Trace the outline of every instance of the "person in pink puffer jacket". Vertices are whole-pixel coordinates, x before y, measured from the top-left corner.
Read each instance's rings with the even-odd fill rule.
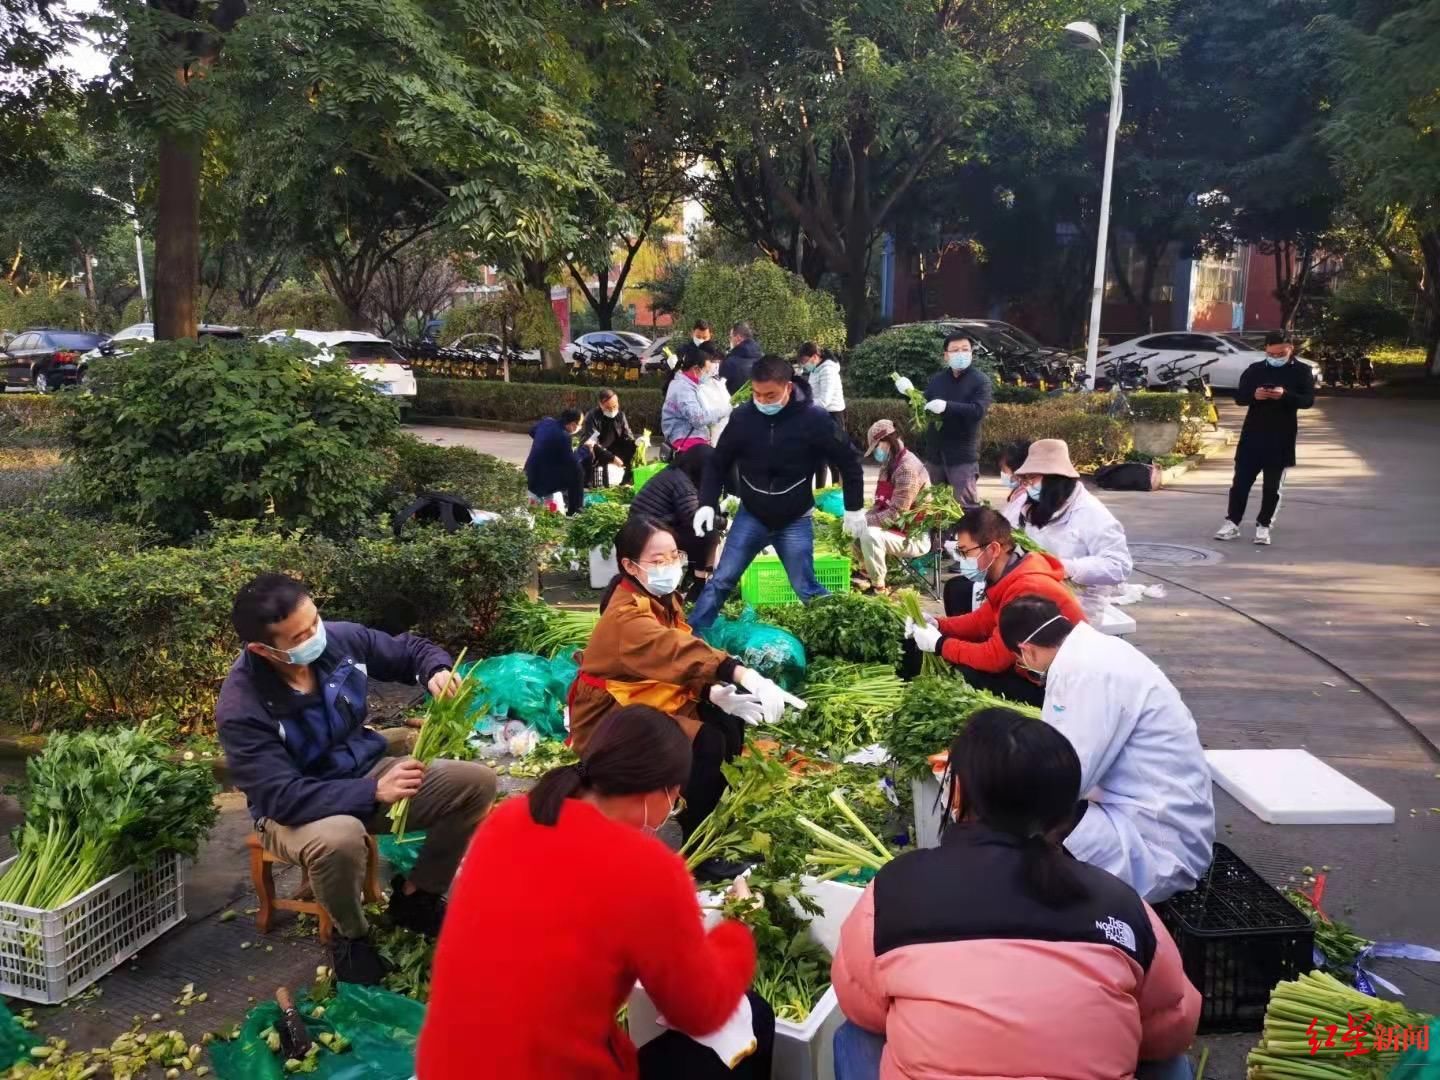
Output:
[[[941,847],[905,853],[881,870],[845,922],[832,967],[833,984],[847,1022],[835,1034],[835,1080],[1117,1080],[1193,1076],[1184,1052],[1195,1036],[1202,999],[1184,974],[1176,946],[1153,910],[1120,878],[1071,858],[1058,844],[1077,818],[1081,766],[1069,741],[1053,727],[997,707],[974,714],[950,749],[949,813]]]

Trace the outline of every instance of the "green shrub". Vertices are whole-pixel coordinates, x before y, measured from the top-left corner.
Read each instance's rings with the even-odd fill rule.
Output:
[[[1179,423],[1187,413],[1188,394],[1176,392],[1156,392],[1144,391],[1127,394],[1133,420],[1159,423],[1172,422]]]
[[[559,387],[541,383],[508,383],[483,380],[427,378],[417,381],[418,393],[413,407],[416,415],[434,418],[459,417],[520,423],[531,423],[545,416],[557,414],[567,408],[587,410],[595,403],[596,389],[590,386]],[[663,393],[657,389],[619,386],[617,390],[632,427],[638,433],[647,428],[658,435]]]
[[[912,324],[893,327],[867,338],[852,350],[843,366],[846,391],[857,396],[889,397],[895,393],[890,373],[895,372],[908,377],[921,389],[943,365],[943,344],[946,332],[943,328],[932,324]],[[993,372],[985,361],[976,359],[975,366],[993,377]]]
[[[54,489],[60,474],[61,464],[59,452],[52,448],[7,448],[0,444],[0,508],[15,508],[39,505]]]
[[[453,534],[421,527],[405,540],[363,540],[345,545],[300,533],[230,523],[184,547],[159,545],[155,533],[133,526],[46,513],[0,513],[0,545],[6,553],[6,572],[0,575],[0,700],[18,720],[52,725],[152,721],[185,735],[209,731],[216,693],[240,646],[230,627],[230,609],[237,588],[261,571],[280,570],[305,579],[328,618],[357,620],[391,631],[416,630],[455,649],[486,643],[505,599],[530,581],[536,545],[527,520],[519,516]]]
[[[749,322],[764,352],[791,356],[803,341],[834,348],[843,347],[846,336],[844,319],[832,295],[809,288],[799,276],[790,273],[766,260],[757,260],[744,267],[703,260],[689,270],[675,323],[676,327],[689,327],[698,319],[707,319],[714,326],[717,339],[723,343],[729,326],[741,321]]]
[[[1080,411],[1067,397],[1030,405],[996,405],[988,412],[982,428],[981,463],[987,469],[996,467],[1002,446],[1019,439],[1061,438],[1067,442],[1072,461],[1079,470],[1087,471],[1124,459],[1133,446],[1129,423],[1102,411]]]
[[[70,471],[76,500],[84,507],[154,524],[175,538],[185,538],[204,528],[208,519],[271,520],[336,536],[353,535],[374,512],[382,495],[386,447],[399,427],[395,404],[341,364],[312,364],[279,347],[203,340],[159,342],[129,355],[96,363],[89,378],[92,393],[71,396]]]
[[[392,447],[394,467],[390,482],[392,494],[389,501],[395,510],[412,500],[421,491],[438,491],[460,496],[477,509],[499,511],[523,505],[526,500],[524,474],[516,467],[493,456],[465,447],[443,447],[427,443],[408,435],[400,435]]]
[[[64,398],[51,395],[27,394],[0,394],[0,448],[43,447],[58,447],[63,441],[66,414]]]
[[[291,279],[264,297],[255,308],[254,319],[258,328],[268,331],[302,329],[327,331],[347,328],[344,307],[325,290],[313,285],[308,286]]]

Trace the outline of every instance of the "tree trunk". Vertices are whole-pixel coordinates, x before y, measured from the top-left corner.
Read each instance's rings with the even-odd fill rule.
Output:
[[[93,259],[90,252],[78,238],[75,242],[76,252],[82,264],[84,293],[88,306],[93,313],[97,306],[97,300],[93,270]]]
[[[611,290],[609,283],[609,273],[608,268],[597,272],[597,298],[598,302],[594,307],[598,326],[600,330],[608,331],[613,330],[614,313],[618,296],[618,290]]]
[[[549,282],[551,263],[546,260],[527,257],[522,257],[521,263],[523,291],[535,292],[547,308],[550,304],[550,291]],[[545,344],[541,348],[543,365],[546,370],[559,371],[564,369],[564,360],[559,350],[558,342],[554,345]]]
[[[196,303],[199,279],[199,202],[201,154],[198,140],[193,136],[165,133],[158,140],[157,219],[155,237],[155,260],[154,328],[156,340],[194,338],[197,334]]]

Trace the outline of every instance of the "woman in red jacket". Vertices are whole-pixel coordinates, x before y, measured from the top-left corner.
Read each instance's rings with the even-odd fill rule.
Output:
[[[1075,750],[1059,730],[999,707],[974,714],[950,749],[949,819],[940,847],[904,853],[879,872],[845,922],[832,967],[832,982],[847,1022],[835,1034],[835,1080],[1063,1077],[1067,1080],[1116,1080],[1135,1076],[1171,1080],[1192,1075],[1183,1053],[1194,1039],[1201,997],[1185,976],[1176,946],[1153,910],[1120,878],[1069,857],[1058,844],[1077,818],[1081,770]]]
[[[653,835],[675,812],[690,771],[690,742],[671,718],[646,705],[618,709],[598,726],[581,763],[550,771],[525,798],[510,798],[477,830],[455,880],[432,971],[431,997],[417,1055],[418,1080],[535,1080],[676,1077],[768,1077],[774,1016],[759,997],[749,996],[757,1051],[730,1070],[715,1050],[680,1033],[703,1036],[732,1026],[755,970],[755,947],[748,928],[730,920],[705,930],[694,884],[681,860]],[[615,1016],[639,980],[671,1029],[638,1053]]]

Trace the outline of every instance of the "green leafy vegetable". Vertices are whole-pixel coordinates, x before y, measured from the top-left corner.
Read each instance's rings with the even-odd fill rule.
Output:
[[[577,514],[570,518],[566,534],[567,546],[583,556],[593,549],[599,548],[603,557],[608,558],[613,553],[616,536],[628,517],[629,509],[625,504],[606,500],[585,507]]]
[[[970,715],[982,708],[1004,707],[1039,720],[1041,710],[972,687],[960,677],[922,676],[909,683],[902,706],[881,726],[882,740],[900,771],[906,775],[922,775],[929,770],[928,757],[947,748]]]
[[[730,401],[732,406],[736,407],[752,400],[753,396],[753,385],[748,379],[731,397]]]
[[[943,530],[952,527],[964,517],[966,510],[954,497],[952,489],[946,484],[930,484],[921,491],[911,508],[901,513],[899,519],[899,528],[910,537],[926,535],[933,529]]]
[[[567,649],[582,647],[587,643],[599,618],[598,611],[566,609],[516,596],[507,602],[495,633],[495,640],[508,646],[511,651],[551,657]]]
[[[1310,919],[1315,933],[1314,943],[1324,956],[1325,966],[1335,977],[1353,985],[1355,963],[1361,953],[1375,943],[1357,934],[1347,925],[1322,914],[1308,894],[1298,889],[1286,889],[1284,895]]]
[[[483,687],[473,675],[455,675],[454,693],[442,697],[432,697],[412,754],[416,760],[426,764],[438,759],[466,759],[469,755],[467,740],[474,726],[473,713]],[[392,834],[403,839],[411,799],[407,798],[393,804],[388,815],[392,822]],[[460,671],[466,653],[463,649],[454,666],[455,673]]]
[[[216,819],[215,782],[208,766],[174,763],[164,743],[136,728],[52,735],[44,751],[27,763],[28,790],[25,821],[16,838],[18,856],[0,881],[0,901],[47,909],[61,905],[112,874],[128,868],[149,866],[162,854],[174,852],[193,857]]]
[[[913,588],[896,591],[893,597],[905,615],[917,625],[924,623],[924,614],[921,607],[918,593]],[[955,668],[937,653],[922,653],[921,668],[921,675],[949,678],[955,675]]]
[[[821,659],[809,666],[803,695],[808,707],[802,712],[787,711],[775,732],[789,744],[823,751],[836,758],[879,741],[879,721],[900,706],[906,687],[889,664],[867,664]]]
[[[767,607],[757,613],[762,620],[783,627],[801,640],[809,657],[830,657],[860,662],[899,664],[904,636],[904,615],[898,607],[885,598],[868,596],[856,593],[838,593],[816,599],[805,605],[783,605],[776,608]]]
[[[920,390],[912,388],[904,394],[910,406],[912,428],[916,435],[922,435],[938,422],[934,414],[929,413],[926,407],[926,398]],[[901,377],[898,372],[892,371],[889,377],[893,382]]]

